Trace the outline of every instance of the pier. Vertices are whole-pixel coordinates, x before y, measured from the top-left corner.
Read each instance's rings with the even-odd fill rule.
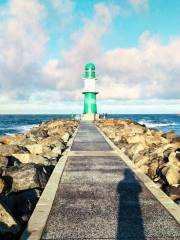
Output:
[[[146,176],[136,169],[130,160],[107,139],[95,125],[94,123],[82,121],[73,138],[69,149],[56,166],[30,220],[28,225],[21,238],[21,239],[41,239],[45,240],[50,239],[62,239],[66,240],[75,239],[118,239],[122,240],[129,239],[135,240],[156,239],[180,239],[180,211],[178,206],[171,200]]]

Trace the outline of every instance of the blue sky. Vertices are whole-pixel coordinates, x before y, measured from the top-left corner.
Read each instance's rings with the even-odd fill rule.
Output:
[[[82,90],[83,86],[82,74],[85,63],[93,61],[96,65],[98,77],[97,86],[100,93],[98,97],[98,108],[100,112],[127,113],[176,113],[180,111],[179,106],[180,101],[179,96],[180,83],[179,79],[180,73],[180,0],[108,0],[104,1],[96,0],[21,0],[0,0],[0,113],[61,113],[82,112],[83,104]]]

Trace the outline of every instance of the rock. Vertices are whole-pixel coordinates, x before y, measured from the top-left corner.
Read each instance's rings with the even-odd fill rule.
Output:
[[[168,183],[170,185],[180,184],[180,169],[177,167],[173,165],[170,165],[168,169],[165,176]]]
[[[175,150],[176,154],[176,157],[179,161],[180,159],[180,148],[179,148]]]
[[[177,186],[171,186],[167,185],[169,186],[165,186],[163,189],[168,196],[174,201],[176,201],[180,200],[180,185],[176,187]]]
[[[140,167],[144,165],[147,165],[149,161],[149,157],[145,156],[143,156],[139,157],[137,160],[136,158],[135,165],[138,167]]]
[[[8,158],[4,156],[0,156],[0,168],[4,169],[5,168],[8,166]]]
[[[12,154],[21,153],[25,153],[29,152],[25,147],[16,145],[0,145],[0,152],[2,156],[11,156]]]
[[[52,149],[52,153],[56,155],[57,155],[57,156],[62,154],[62,151],[60,147],[55,147]]]
[[[169,155],[168,160],[169,158],[169,163],[173,165],[175,165],[180,168],[180,161],[177,157],[177,153],[175,152],[171,152]]]
[[[169,132],[162,134],[162,137],[167,138],[165,139],[171,140],[175,138],[176,138],[176,133],[172,131],[170,132]]]
[[[170,142],[166,139],[162,137],[148,136],[146,136],[145,141],[146,145],[151,146],[152,145],[167,144]]]
[[[4,179],[0,178],[0,194],[4,193],[7,188],[7,185]]]
[[[48,131],[46,130],[41,129],[37,128],[35,128],[31,130],[29,134],[34,136],[36,138],[45,138],[49,136],[48,133]]]
[[[147,174],[151,179],[154,179],[158,177],[157,172],[157,170],[159,166],[159,164],[157,160],[152,161],[149,165],[149,166]]]
[[[25,146],[28,150],[30,153],[35,154],[41,154],[43,150],[42,148],[42,144],[32,144],[28,145],[25,145]]]
[[[149,173],[148,172],[148,166],[146,165],[142,165],[138,168],[145,174]]]
[[[133,146],[129,148],[127,152],[128,156],[133,159],[136,159],[137,158],[137,154],[141,151],[145,149],[145,146],[141,143],[137,143],[133,145],[131,145]]]
[[[180,145],[180,136],[177,137],[173,139],[172,140],[173,143],[177,143],[179,147]]]
[[[126,138],[128,143],[130,144],[131,143],[140,143],[145,145],[145,136],[143,135],[137,135],[129,137]]]
[[[8,136],[2,137],[0,138],[0,142],[4,144],[13,144],[17,145],[24,139],[24,135],[18,134],[19,135]]]
[[[15,219],[9,209],[4,204],[0,203],[0,235],[1,239],[13,239],[13,236],[17,235],[21,230],[21,226],[20,225]]]
[[[43,189],[45,186],[47,182],[50,175],[49,174],[44,166],[35,164],[33,163],[30,163],[26,164],[21,164],[20,166],[16,167],[11,167],[5,170],[4,174],[3,175],[5,179],[11,186],[11,191],[14,192],[22,191],[24,190],[36,188],[39,189]]]
[[[62,140],[66,143],[67,143],[70,137],[70,134],[67,132],[63,135]]]
[[[45,164],[47,161],[48,160],[41,155],[37,154],[31,154],[27,153],[25,154],[13,154],[13,157],[20,161],[22,163],[32,163],[41,164]]]
[[[32,189],[28,190],[15,193],[12,193],[12,194],[5,197],[4,196],[3,202],[9,208],[12,213],[20,223],[23,223],[28,221],[33,211],[40,196],[41,192],[40,190],[35,189]]]

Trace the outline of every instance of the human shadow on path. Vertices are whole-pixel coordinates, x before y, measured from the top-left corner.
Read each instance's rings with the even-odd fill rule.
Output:
[[[118,210],[118,214],[117,218],[118,222],[116,239],[119,240],[145,240],[143,221],[140,204],[139,201],[139,195],[142,191],[141,185],[140,184],[136,179],[133,172],[129,169],[125,169],[124,172],[124,179],[118,184],[117,189],[119,203]]]

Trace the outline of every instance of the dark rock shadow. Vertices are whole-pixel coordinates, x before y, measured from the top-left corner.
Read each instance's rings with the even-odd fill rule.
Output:
[[[117,187],[117,191],[119,203],[118,210],[118,222],[116,239],[119,240],[145,240],[144,229],[143,221],[140,204],[139,199],[139,194],[140,194],[142,190],[141,186],[137,180],[136,179],[133,172],[129,169],[125,169],[124,172],[124,179],[120,182],[119,183]]]

